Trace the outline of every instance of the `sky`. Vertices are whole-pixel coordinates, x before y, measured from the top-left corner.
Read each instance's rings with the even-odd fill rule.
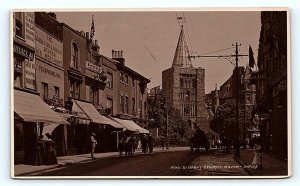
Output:
[[[91,28],[92,14],[94,18],[95,28],[95,34],[94,39],[98,40],[100,44],[100,53],[111,58],[111,50],[122,50],[126,65],[151,80],[148,89],[162,84],[162,71],[171,67],[180,31],[180,26],[176,17],[184,17],[186,22],[184,24],[186,40],[190,51],[194,54],[205,54],[210,52],[228,48],[230,49],[210,54],[211,55],[227,55],[234,54],[234,48],[229,48],[237,42],[241,44],[239,54],[248,54],[249,45],[251,45],[256,59],[258,46],[260,27],[260,11],[187,11],[183,12],[167,11],[122,11],[103,11],[101,12],[56,12],[58,20],[67,24],[77,30],[81,31],[90,32]],[[201,67],[205,69],[205,92],[208,93],[215,89],[215,85],[220,86],[231,76],[234,67],[227,59],[221,58],[198,58],[192,61],[194,67]],[[240,65],[246,65],[248,62],[248,57],[240,57]]]

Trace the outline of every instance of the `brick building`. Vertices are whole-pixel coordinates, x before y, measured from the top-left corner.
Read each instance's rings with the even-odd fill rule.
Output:
[[[178,110],[181,114],[184,120],[188,121],[191,128],[194,128],[194,126],[198,126],[206,132],[210,131],[209,122],[209,116],[208,111],[205,106],[205,69],[201,68],[193,68],[189,56],[189,52],[185,40],[184,31],[182,26],[181,28],[180,34],[173,61],[172,67],[163,71],[162,74],[162,90],[164,95],[165,95],[168,106]]]

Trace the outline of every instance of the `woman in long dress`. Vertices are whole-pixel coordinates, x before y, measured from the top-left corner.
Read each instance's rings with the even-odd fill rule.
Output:
[[[259,137],[255,139],[254,144],[253,150],[254,152],[254,157],[252,163],[252,165],[255,165],[256,169],[262,169],[262,151],[261,140]]]
[[[45,151],[44,144],[43,135],[40,135],[40,136],[36,144],[35,160],[34,165],[38,166],[41,165],[45,164]]]
[[[45,139],[46,153],[46,165],[51,165],[58,164],[55,151],[54,141],[52,139],[52,135],[48,134],[50,135],[47,135],[48,139],[46,141]]]

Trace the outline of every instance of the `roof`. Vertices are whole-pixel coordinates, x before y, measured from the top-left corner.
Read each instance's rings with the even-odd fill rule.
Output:
[[[126,120],[118,118],[112,118],[115,120],[125,127],[128,131],[130,131],[142,133],[149,133],[149,131],[141,127],[134,122],[135,121],[130,120]]]
[[[125,128],[117,122],[114,121],[106,117],[101,115],[91,103],[76,100],[72,100],[74,101],[73,108],[75,104],[76,105],[90,118],[93,123],[104,124],[113,126],[115,128]]]
[[[177,45],[173,60],[172,67],[192,67],[192,65],[191,61],[189,57],[189,50],[185,39],[183,26],[181,26],[181,29]]]
[[[57,113],[52,110],[38,95],[33,94],[18,90],[14,89],[14,112],[16,112],[24,121],[31,122],[41,122],[51,124],[69,124],[66,120]]]

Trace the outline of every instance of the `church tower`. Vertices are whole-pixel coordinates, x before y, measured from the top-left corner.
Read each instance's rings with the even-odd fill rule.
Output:
[[[178,110],[184,120],[188,121],[189,126],[193,129],[197,126],[206,132],[210,131],[209,130],[209,123],[208,118],[209,116],[206,108],[205,107],[205,69],[200,67],[196,68],[193,67],[192,64],[188,47],[186,41],[184,32],[184,28],[185,27],[181,26],[179,37],[174,56],[172,66],[162,72],[162,90],[167,102],[168,106],[170,106],[174,109]]]

